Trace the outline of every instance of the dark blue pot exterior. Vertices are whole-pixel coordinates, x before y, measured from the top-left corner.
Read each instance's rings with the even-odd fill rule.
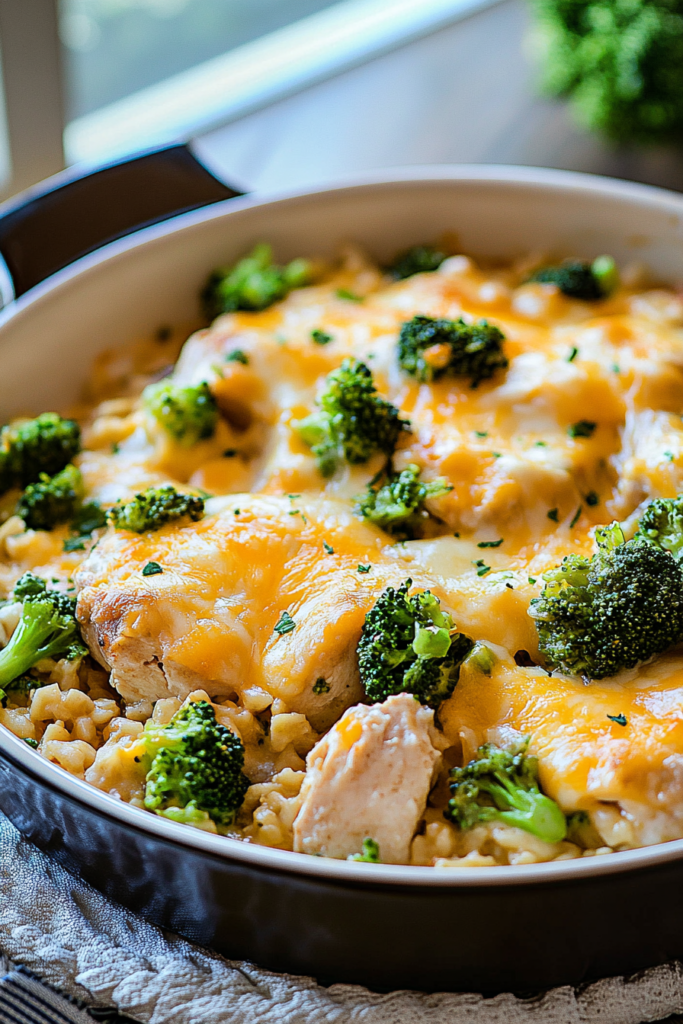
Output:
[[[526,992],[630,972],[683,957],[683,863],[678,861],[605,875],[538,884],[501,886],[406,887],[355,883],[266,869],[171,842],[99,813],[22,769],[4,752],[0,757],[0,808],[24,835],[74,873],[111,898],[153,922],[230,958],[250,960],[271,970],[314,976],[322,983],[359,983],[377,991],[409,988],[426,991]]]

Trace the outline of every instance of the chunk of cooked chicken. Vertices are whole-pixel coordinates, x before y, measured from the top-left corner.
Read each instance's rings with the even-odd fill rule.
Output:
[[[241,694],[251,710],[262,710],[278,697],[290,710],[304,714],[318,732],[330,726],[346,708],[362,698],[355,653],[365,615],[384,586],[399,583],[406,575],[405,566],[382,552],[386,536],[355,518],[347,504],[327,499],[240,495],[207,504],[216,511],[197,523],[175,524],[144,536],[111,529],[95,547],[74,578],[79,592],[77,613],[93,656],[112,671],[112,683],[127,701],[175,696],[182,699],[199,686],[213,697]],[[163,572],[145,577],[141,572],[148,561],[158,562]],[[371,571],[358,573],[358,564],[371,565]]]
[[[434,775],[440,760],[440,738],[433,724],[434,713],[406,693],[388,698],[383,704],[351,707],[307,756],[307,770],[302,789],[302,805],[294,823],[294,851],[340,858],[360,852],[365,838],[369,837],[377,841],[381,861],[385,863],[407,863],[410,845],[424,810]]]
[[[614,459],[619,478],[609,510],[616,517],[625,518],[646,498],[676,496],[683,488],[683,432],[680,414],[646,409],[628,413],[623,432],[621,450]]]

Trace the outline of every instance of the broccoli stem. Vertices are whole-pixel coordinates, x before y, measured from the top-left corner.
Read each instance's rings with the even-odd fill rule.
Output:
[[[496,783],[480,782],[480,788],[488,792],[496,804],[497,812],[494,816],[510,825],[518,827],[549,843],[555,843],[564,839],[567,831],[565,815],[554,801],[537,790],[523,790],[513,784],[511,780],[499,773],[495,773]]]
[[[444,816],[463,829],[471,828],[482,822],[501,821],[509,825],[523,829],[545,842],[556,843],[567,837],[566,817],[556,802],[541,792],[538,780],[538,763],[536,757],[526,755],[529,737],[513,750],[506,750],[489,743],[480,747],[475,758],[462,768],[453,768],[450,773],[452,795]]]
[[[64,650],[64,625],[63,618],[50,602],[34,601],[26,601],[24,605],[22,616],[8,644],[0,653],[0,689],[5,690],[15,678],[22,675],[38,662]]]

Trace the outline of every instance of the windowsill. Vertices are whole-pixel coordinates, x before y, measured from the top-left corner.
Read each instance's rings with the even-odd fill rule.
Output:
[[[184,139],[227,123],[293,93],[364,62],[494,4],[501,0],[344,0],[334,6],[213,59],[70,123],[65,130],[65,149],[68,163],[95,164],[156,145]]]

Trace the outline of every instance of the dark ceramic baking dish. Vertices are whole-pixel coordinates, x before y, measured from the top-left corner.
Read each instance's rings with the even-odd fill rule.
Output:
[[[468,869],[433,869],[330,861],[241,843],[177,824],[114,800],[40,757],[7,731],[0,729],[0,808],[29,839],[103,892],[152,921],[234,958],[250,959],[267,968],[315,976],[322,982],[357,982],[376,989],[526,991],[637,970],[683,956],[683,841],[603,857],[529,866]],[[0,416],[62,407],[76,397],[97,352],[147,334],[164,324],[187,325],[198,318],[197,295],[209,271],[264,239],[272,242],[280,259],[308,253],[331,254],[342,241],[356,240],[381,260],[408,245],[453,230],[467,253],[503,258],[541,250],[592,257],[607,250],[619,261],[641,259],[663,280],[683,279],[683,197],[661,190],[578,174],[525,168],[443,167],[391,172],[304,193],[246,197],[218,182],[184,147],[173,147],[84,176],[63,175],[0,209],[0,249],[5,261],[0,287],[7,303],[0,315]]]

